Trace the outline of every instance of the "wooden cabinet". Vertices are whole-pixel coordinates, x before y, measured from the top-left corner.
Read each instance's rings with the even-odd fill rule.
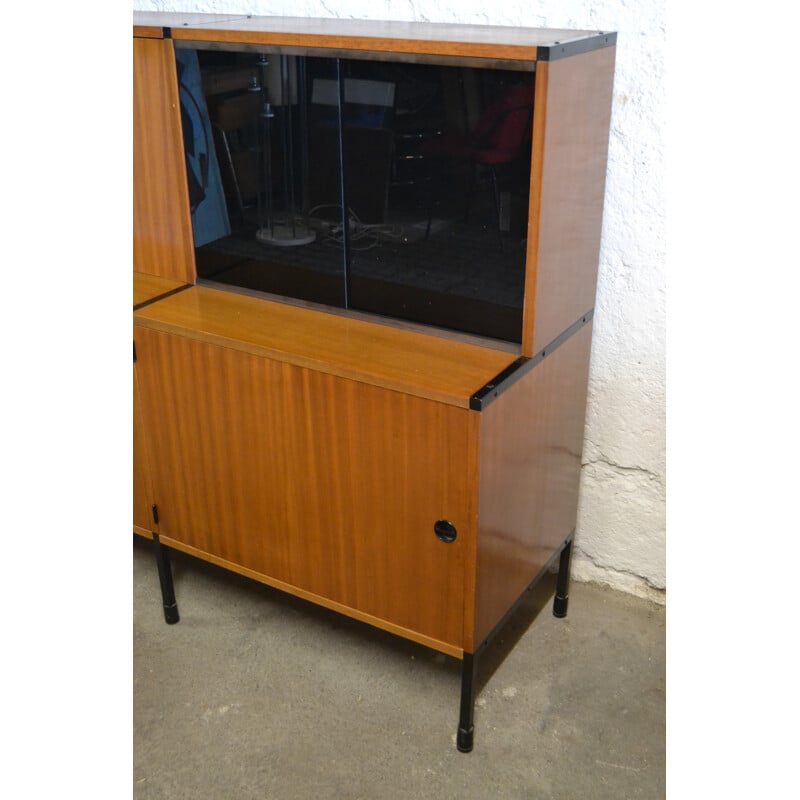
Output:
[[[558,560],[559,574],[554,612],[566,614],[569,557],[575,525],[605,173],[615,42],[615,34],[419,24],[135,14],[134,531],[154,538],[166,608],[175,606],[166,554],[176,548],[463,660],[458,748],[471,750],[476,658],[532,583]],[[440,146],[418,170],[415,198],[389,196],[379,212],[404,220],[365,225],[346,199],[388,140],[395,121],[415,99],[413,124],[449,125],[460,117],[473,141],[496,97],[510,87],[531,107],[519,160],[503,175],[497,156],[471,154],[467,168],[454,167],[456,130],[425,131]],[[266,172],[252,209],[225,179],[225,147],[254,146],[253,164],[281,168],[288,183],[280,224],[314,232],[277,245],[263,221],[279,207],[280,180]],[[310,143],[324,139],[338,154],[331,167],[340,192],[339,219],[315,217],[306,156],[318,166],[327,158]],[[250,144],[222,136],[220,108],[243,103],[242,75],[253,74],[250,90],[259,97]],[[190,173],[199,151],[204,197],[218,197],[216,217],[201,223]],[[268,59],[280,63],[284,108],[274,112],[269,93]],[[195,125],[186,124],[187,64],[196,69]],[[351,128],[363,127],[364,161],[345,155]],[[452,185],[468,179],[471,200],[463,217]],[[217,138],[202,134],[197,148],[186,135],[206,123]],[[287,131],[297,147],[287,150],[268,136]],[[363,234],[376,237],[367,254],[357,244]],[[324,99],[330,91],[339,104],[332,117]],[[413,87],[400,76],[414,73]]]

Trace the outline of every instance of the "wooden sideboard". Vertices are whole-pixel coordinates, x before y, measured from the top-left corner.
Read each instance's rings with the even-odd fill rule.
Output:
[[[463,660],[457,749],[471,751],[477,658],[531,586],[556,562],[559,567],[554,613],[566,614],[570,551],[575,528],[604,190],[616,37],[611,33],[409,23],[138,13],[134,17],[134,533],[153,539],[167,622],[179,621],[168,551],[180,550]],[[530,112],[512,161],[508,137],[476,145],[483,121],[506,86],[520,87]],[[329,165],[336,179],[339,219],[315,217],[311,197]],[[308,226],[311,241],[265,242],[279,205],[285,226]],[[194,169],[202,178],[202,201],[219,198],[211,223],[224,231],[207,238],[192,185]],[[419,142],[410,196],[398,168],[401,140]],[[364,182],[386,200],[385,209],[352,210]],[[248,207],[241,187],[266,175]],[[190,68],[205,93],[186,100]],[[455,208],[466,195],[453,186],[469,180],[465,214]],[[253,116],[235,117],[229,109],[248,108],[254,95]],[[379,225],[361,223],[370,210],[383,216]],[[195,147],[186,131],[201,130]]]

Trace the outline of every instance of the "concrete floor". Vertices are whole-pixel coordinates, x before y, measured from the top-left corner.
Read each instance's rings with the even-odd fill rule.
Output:
[[[137,800],[400,800],[404,798],[610,800],[665,797],[665,608],[597,585],[572,582],[568,618],[560,620],[551,615],[554,575],[542,580],[482,658],[479,668],[474,751],[463,755],[454,748],[460,685],[460,662],[179,553],[173,553],[173,572],[181,622],[170,627],[164,623],[157,574],[150,543],[134,536],[134,730],[133,797]]]

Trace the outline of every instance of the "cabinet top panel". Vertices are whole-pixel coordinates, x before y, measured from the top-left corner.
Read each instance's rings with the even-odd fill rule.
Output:
[[[327,312],[201,286],[197,285],[148,305],[134,313],[134,324],[168,333],[176,334],[292,364],[453,405],[468,408],[470,397],[516,359],[515,354],[480,345]]]
[[[356,51],[533,61],[551,60],[616,44],[616,33],[594,31],[396,21],[355,20],[349,19],[182,13],[134,12],[134,34],[141,36],[161,35],[178,40]]]

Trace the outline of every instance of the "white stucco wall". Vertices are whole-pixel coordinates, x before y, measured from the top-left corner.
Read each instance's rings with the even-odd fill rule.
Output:
[[[541,0],[534,2],[519,0],[441,0],[423,3],[418,0],[141,0],[133,0],[136,10],[199,11],[272,15],[417,20],[522,26],[608,30],[618,31],[616,70],[605,211],[594,329],[580,503],[572,578],[605,582],[617,588],[664,602],[666,586],[665,525],[665,316],[666,312],[664,163],[665,157],[665,0]]]

